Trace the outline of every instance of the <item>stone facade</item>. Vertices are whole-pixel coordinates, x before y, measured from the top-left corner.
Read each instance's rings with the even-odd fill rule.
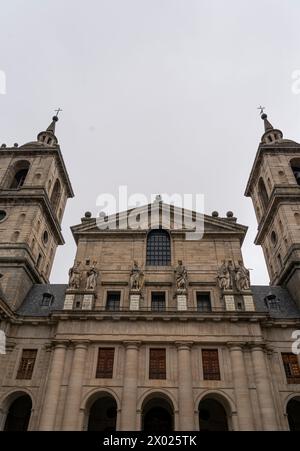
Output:
[[[49,285],[48,279],[56,247],[64,242],[59,228],[67,198],[73,195],[56,138],[55,119],[46,132],[39,134],[38,141],[18,148],[0,149],[0,211],[7,213],[0,223],[0,272],[3,276],[0,304],[0,327],[7,335],[7,353],[0,356],[0,429],[17,429],[13,416],[13,406],[22,396],[31,402],[30,413],[19,428],[34,430],[88,430],[97,429],[177,431],[216,430],[286,430],[299,427],[299,410],[292,425],[288,406],[291,399],[299,409],[300,379],[294,362],[295,377],[288,374],[282,353],[291,355],[292,332],[300,329],[300,313],[297,290],[300,286],[292,276],[292,283],[281,284],[279,275],[270,275],[275,286],[265,287],[250,286],[241,250],[247,227],[240,225],[230,213],[225,218],[204,215],[204,234],[201,240],[186,240],[187,227],[180,222],[182,210],[171,206],[171,221],[167,222],[169,207],[158,200],[152,205],[139,208],[137,215],[142,218],[138,230],[102,229],[97,226],[97,221],[88,214],[72,230],[77,246],[74,267],[69,271],[69,285]],[[273,133],[278,151],[262,157],[264,161],[257,169],[255,163],[247,189],[253,200],[260,225],[261,240],[269,269],[276,262],[275,253],[267,253],[271,232],[275,226],[281,247],[300,245],[299,225],[294,223],[296,209],[300,209],[300,202],[293,197],[281,202],[271,220],[262,216],[257,182],[262,176],[277,186],[280,168],[286,164],[285,145],[275,129]],[[165,235],[160,237],[169,248],[167,265],[149,264],[151,232],[164,229]],[[31,164],[24,183],[16,189],[11,187],[15,162],[26,159]],[[153,378],[152,350],[160,351],[164,357],[160,375]],[[181,261],[187,276],[180,289],[175,279]],[[286,182],[294,193],[300,189],[289,171]],[[51,197],[56,179],[60,179],[60,192],[55,201]],[[150,225],[149,209],[156,208],[157,220]],[[289,260],[289,252],[281,250],[284,266]],[[300,146],[294,143],[293,156],[300,156]],[[100,359],[99,349],[107,351],[107,361]],[[127,212],[117,216],[117,223],[129,217]],[[207,363],[205,355],[214,356],[214,364]],[[158,294],[163,303],[155,306],[154,299]],[[26,359],[24,351],[34,351],[34,356]],[[154,251],[159,263],[163,251]],[[284,234],[280,230],[280,220],[284,221]],[[300,259],[295,248],[293,262]],[[48,233],[47,243],[43,238],[45,229]],[[41,253],[44,263],[36,262]],[[265,144],[261,144],[259,152],[263,153]],[[193,212],[184,212],[192,218]]]

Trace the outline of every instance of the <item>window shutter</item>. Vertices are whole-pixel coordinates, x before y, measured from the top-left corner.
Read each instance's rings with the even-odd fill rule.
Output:
[[[33,371],[36,359],[37,354],[37,350],[28,349],[24,349],[22,353],[22,355],[20,363],[17,374],[16,379],[26,379],[28,380],[32,378]]]
[[[299,384],[300,382],[300,369],[297,357],[295,354],[291,353],[282,353],[282,357],[286,376],[288,385],[289,384]]]
[[[204,380],[220,380],[220,371],[218,354],[218,350],[202,350],[202,354],[203,370]]]
[[[150,349],[149,375],[149,379],[166,379],[166,350],[164,349]]]
[[[98,354],[98,358],[96,374],[96,378],[112,378],[113,376],[114,353],[114,348],[99,348]]]

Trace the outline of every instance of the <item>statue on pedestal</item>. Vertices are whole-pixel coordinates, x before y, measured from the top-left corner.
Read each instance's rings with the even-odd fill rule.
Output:
[[[95,266],[97,262],[94,262],[92,267],[87,271],[86,290],[95,290],[95,289],[97,285],[97,277],[98,279],[99,272]]]
[[[130,286],[131,290],[141,291],[143,287],[144,283],[144,274],[141,268],[139,268],[138,263],[135,259],[133,266],[130,277]]]
[[[81,277],[81,273],[79,269],[81,262],[75,262],[73,267],[69,269],[69,288],[74,289],[79,289],[80,287]]]
[[[186,291],[187,287],[188,280],[187,271],[184,265],[183,264],[182,260],[180,260],[179,259],[177,268],[175,269],[176,287],[178,291]]]
[[[241,260],[239,263],[235,271],[235,278],[236,286],[239,291],[246,291],[250,289],[250,274],[249,270],[245,267]]]
[[[230,270],[224,259],[221,267],[219,268],[217,277],[220,289],[223,290],[227,290],[231,289],[232,285],[231,278]]]

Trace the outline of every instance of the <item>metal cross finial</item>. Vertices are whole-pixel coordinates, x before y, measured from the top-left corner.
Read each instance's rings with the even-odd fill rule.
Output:
[[[60,109],[62,108],[57,108],[59,109],[55,110],[56,115],[58,118],[59,113],[64,110]]]
[[[260,115],[262,115],[263,114],[265,109],[266,109],[266,107],[258,106],[260,107],[256,108],[260,110]]]

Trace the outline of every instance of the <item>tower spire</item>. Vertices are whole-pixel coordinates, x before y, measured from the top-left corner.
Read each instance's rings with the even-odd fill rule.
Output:
[[[59,119],[58,116],[59,112],[62,111],[59,107],[55,112],[56,114],[52,117],[52,121],[46,130],[39,133],[37,137],[38,142],[50,147],[56,146],[58,143],[57,136],[56,138],[55,133],[56,121],[57,123]]]
[[[265,108],[261,106],[257,108],[260,110],[260,114],[261,118],[264,122],[264,129],[265,131],[260,141],[264,144],[272,144],[279,140],[283,138],[283,134],[281,130],[277,129],[274,129],[273,125],[269,122],[267,114],[264,112]]]

